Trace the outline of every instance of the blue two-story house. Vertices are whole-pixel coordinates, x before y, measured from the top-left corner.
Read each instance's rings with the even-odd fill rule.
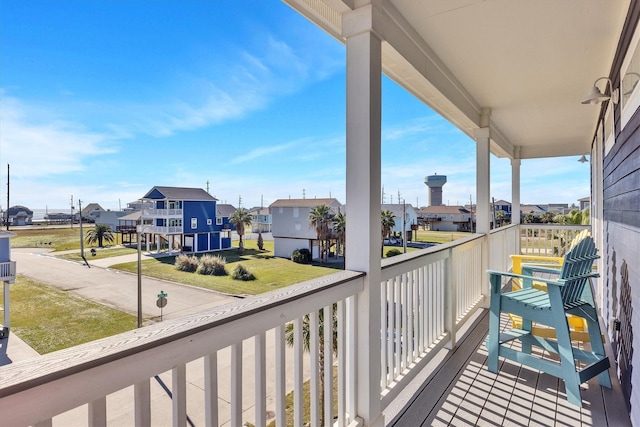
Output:
[[[234,229],[233,225],[217,214],[217,199],[201,188],[188,188],[155,186],[142,197],[141,226],[140,232],[144,234],[147,246],[152,238],[158,247],[166,246],[171,254],[175,250],[185,252],[206,252],[231,248],[230,230]]]

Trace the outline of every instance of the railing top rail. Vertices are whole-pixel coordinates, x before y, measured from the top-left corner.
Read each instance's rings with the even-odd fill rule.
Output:
[[[509,230],[510,229],[519,227],[520,224],[510,224],[510,225],[498,227],[491,230],[490,229],[490,234],[492,234]]]
[[[398,266],[400,264],[413,262],[416,259],[436,254],[447,251],[452,248],[456,248],[483,238],[485,234],[472,234],[472,235],[446,243],[440,244],[418,251],[414,251],[390,258],[382,259],[382,269],[384,269]]]
[[[566,224],[560,224],[546,223],[542,224],[538,223],[525,223],[519,225],[524,228],[537,229],[541,230],[542,229],[549,229],[570,230],[579,230],[590,229],[591,225]]]
[[[235,322],[248,322],[251,326],[238,330],[234,329],[233,340],[243,340],[243,333],[248,337],[258,332],[249,329],[267,330],[278,325],[269,326],[265,321],[251,322],[250,316],[266,313],[288,304],[286,312],[279,312],[269,318],[278,320],[279,324],[303,315],[316,308],[309,308],[311,303],[316,307],[322,307],[355,294],[362,289],[364,273],[351,271],[343,271],[206,310],[192,315],[170,320],[27,360],[0,367],[0,399],[81,372],[167,345],[184,346],[185,339],[196,348],[196,335]],[[196,350],[192,350],[193,359],[204,356],[195,354]],[[178,353],[186,353],[182,346]],[[215,345],[222,345],[222,339]]]

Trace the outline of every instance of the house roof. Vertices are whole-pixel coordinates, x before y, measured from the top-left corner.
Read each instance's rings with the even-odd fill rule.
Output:
[[[252,215],[268,215],[269,213],[269,208],[267,207],[261,207],[257,206],[259,207],[254,207],[249,210]]]
[[[233,205],[227,204],[217,204],[216,207],[217,210],[216,215],[224,218],[225,217],[229,217],[237,210]]]
[[[170,187],[160,186],[155,186],[144,195],[142,199],[150,199],[159,200],[163,199],[180,200],[199,201],[218,200],[212,196],[204,190],[200,188]]]
[[[104,212],[105,210],[97,203],[91,203],[87,205],[82,209],[82,213],[90,213],[95,211],[99,211]]]
[[[336,206],[342,206],[338,200],[334,198],[317,198],[313,199],[279,199],[273,202],[268,208],[281,207],[310,207],[310,208],[321,205],[326,205],[331,207]]]
[[[511,205],[511,202],[506,201],[502,199],[498,200],[496,200],[495,203],[497,205]]]
[[[16,205],[9,208],[8,211],[9,216],[14,216],[21,212],[23,212],[30,216],[33,215],[33,211],[30,209],[24,206],[20,205]]]
[[[136,211],[118,218],[118,220],[127,221],[138,221],[141,217],[141,211]]]
[[[418,211],[419,214],[466,214],[470,213],[465,207],[461,206],[453,206],[444,205],[440,206],[430,206],[423,208]]]

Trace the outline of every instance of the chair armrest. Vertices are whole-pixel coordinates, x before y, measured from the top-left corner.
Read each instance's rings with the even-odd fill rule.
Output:
[[[509,256],[512,260],[512,269],[517,275],[522,273],[521,267],[523,262],[540,261],[538,262],[552,263],[554,262],[561,266],[565,258],[561,257],[546,256],[538,255],[528,255],[515,254]]]
[[[523,285],[526,283],[530,283],[535,280],[537,282],[541,282],[549,285],[564,286],[564,279],[556,280],[541,278],[525,275],[507,272],[504,272],[492,270],[486,270],[491,276],[503,276],[522,279]],[[496,293],[499,293],[499,290],[496,290]]]

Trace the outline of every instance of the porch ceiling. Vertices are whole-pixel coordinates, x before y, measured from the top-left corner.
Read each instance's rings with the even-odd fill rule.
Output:
[[[383,41],[383,68],[385,73],[470,136],[479,125],[481,108],[489,108],[491,112],[492,151],[500,157],[530,158],[585,154],[589,151],[600,107],[580,103],[597,77],[608,76],[629,5],[630,0],[538,0],[529,2],[508,0],[380,0],[374,2]],[[342,42],[342,17],[352,9],[357,0],[285,0],[293,7]]]

